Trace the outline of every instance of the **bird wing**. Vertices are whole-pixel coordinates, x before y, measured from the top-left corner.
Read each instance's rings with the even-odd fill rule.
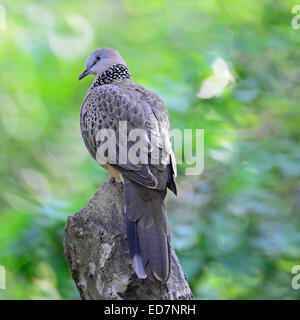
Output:
[[[116,138],[116,150],[106,154],[106,158],[107,162],[118,170],[125,176],[138,183],[149,188],[165,189],[171,175],[176,175],[176,170],[174,170],[175,160],[171,145],[169,120],[167,110],[163,102],[157,95],[138,85],[132,84],[131,88],[124,90],[123,86],[111,84],[99,86],[90,91],[87,95],[82,105],[80,121],[82,137],[91,155],[99,162],[97,158],[97,152],[101,146],[108,142],[106,140],[99,139],[99,133],[101,129],[108,129],[114,131]],[[128,156],[127,161],[122,161],[122,156],[121,151],[123,139],[127,136],[125,148],[129,156],[130,150],[134,153],[134,145],[137,145],[133,138],[131,142],[129,139],[133,129],[144,129],[138,132],[139,138],[138,145],[140,158],[144,159],[149,162],[151,158],[151,163],[133,163]],[[121,120],[127,123],[127,131],[122,131],[119,126]]]

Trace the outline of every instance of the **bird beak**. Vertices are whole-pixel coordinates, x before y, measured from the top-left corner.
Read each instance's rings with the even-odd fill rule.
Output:
[[[87,76],[89,73],[90,75],[90,69],[85,69],[83,73],[79,75],[81,76],[78,77],[78,80],[80,80]]]

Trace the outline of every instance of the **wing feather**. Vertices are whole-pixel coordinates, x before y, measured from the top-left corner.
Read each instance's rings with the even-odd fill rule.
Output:
[[[99,86],[89,91],[82,105],[80,118],[81,122],[81,130],[82,136],[87,148],[92,156],[99,162],[99,157],[97,160],[97,152],[104,143],[109,143],[104,139],[100,139],[99,134],[104,128],[108,133],[112,131],[116,134],[116,147],[114,151],[106,154],[104,161],[106,161],[128,178],[149,188],[157,188],[161,189],[165,188],[171,176],[175,171],[170,170],[170,166],[174,165],[174,155],[171,147],[170,128],[169,119],[166,107],[162,101],[157,95],[146,89],[138,85],[134,84],[125,88],[120,85],[112,84]],[[132,129],[143,129],[143,131],[139,131],[139,138],[138,145],[140,154],[140,158],[145,159],[147,163],[133,163],[128,157],[126,161],[122,161],[122,150],[129,152],[136,142],[128,139],[131,133],[136,131]],[[127,128],[121,130],[120,122],[126,123]],[[127,141],[125,148],[122,143],[125,138]]]

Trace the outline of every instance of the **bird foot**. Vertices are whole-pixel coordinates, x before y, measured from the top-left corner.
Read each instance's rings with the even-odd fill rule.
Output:
[[[108,182],[114,186],[117,190],[119,193],[123,193],[123,183],[121,182],[117,182],[114,177],[115,176],[110,175],[110,176],[107,181]]]
[[[114,184],[116,182],[114,176],[110,175],[111,176],[107,179],[107,183],[108,182],[112,184]]]

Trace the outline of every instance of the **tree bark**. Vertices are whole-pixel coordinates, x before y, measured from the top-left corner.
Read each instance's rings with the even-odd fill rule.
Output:
[[[133,269],[127,244],[125,220],[123,210],[123,194],[111,182],[104,182],[85,207],[74,215],[69,217],[65,228],[64,253],[75,283],[82,299],[91,300],[97,300],[101,299],[116,300],[148,299],[161,300],[194,299],[178,259],[173,249],[171,251],[171,261],[172,267],[170,279],[164,284],[153,282],[148,279],[142,280],[137,278]]]

